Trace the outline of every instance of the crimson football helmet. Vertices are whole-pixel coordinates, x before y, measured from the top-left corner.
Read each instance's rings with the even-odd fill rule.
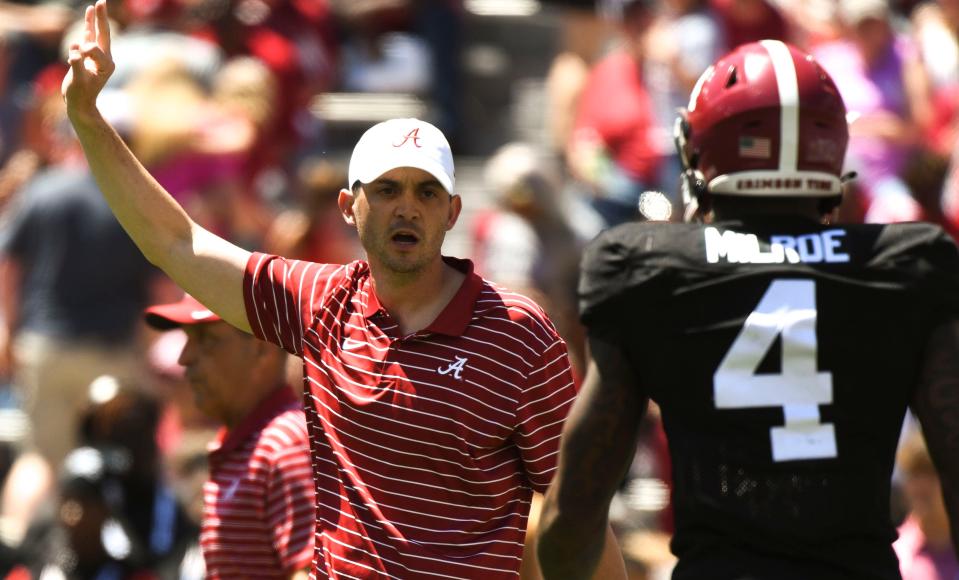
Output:
[[[685,202],[694,206],[703,202],[706,194],[767,197],[833,197],[841,194],[843,161],[848,140],[848,127],[844,103],[832,79],[810,55],[780,41],[765,40],[742,45],[709,67],[695,85],[687,108],[677,120],[674,135],[684,169],[683,190]]]

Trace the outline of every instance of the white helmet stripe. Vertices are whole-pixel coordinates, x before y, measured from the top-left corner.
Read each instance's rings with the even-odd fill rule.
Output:
[[[776,77],[781,107],[781,129],[779,171],[791,173],[798,170],[799,120],[799,100],[797,75],[790,51],[783,42],[776,40],[764,40],[759,43],[768,51]]]

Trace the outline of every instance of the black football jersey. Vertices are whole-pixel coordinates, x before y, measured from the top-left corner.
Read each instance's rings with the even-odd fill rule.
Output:
[[[582,318],[591,334],[613,338],[622,344],[646,394],[660,406],[671,452],[674,484],[675,533],[672,548],[680,560],[673,579],[704,578],[805,579],[900,578],[892,543],[896,535],[890,519],[890,481],[901,424],[917,378],[925,342],[933,326],[959,314],[959,252],[940,228],[926,224],[824,226],[808,220],[778,218],[773,220],[703,224],[634,223],[607,230],[593,242],[584,255],[580,292]]]

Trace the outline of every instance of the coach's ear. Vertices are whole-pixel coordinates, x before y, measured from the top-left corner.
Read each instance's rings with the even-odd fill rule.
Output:
[[[341,214],[346,222],[351,226],[355,226],[356,222],[354,210],[355,194],[361,186],[359,185],[352,190],[344,188],[339,191],[337,201]]]
[[[451,203],[450,203],[448,219],[446,227],[446,231],[450,231],[456,223],[462,210],[462,202],[459,195],[451,195]]]

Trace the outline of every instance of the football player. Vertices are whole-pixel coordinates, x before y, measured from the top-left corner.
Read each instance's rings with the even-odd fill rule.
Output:
[[[593,362],[564,430],[559,471],[546,497],[538,550],[545,578],[587,578],[602,547],[609,503],[632,460],[638,425],[650,398],[660,406],[672,461],[675,532],[671,547],[678,558],[673,580],[899,579],[890,512],[890,480],[900,429],[908,407],[918,416],[940,474],[954,531],[959,526],[959,251],[939,227],[921,223],[886,225],[829,225],[843,188],[842,165],[848,139],[847,112],[832,80],[811,56],[779,41],[745,44],[712,65],[699,80],[677,125],[677,143],[682,157],[689,224],[634,223],[608,230],[592,243],[584,258],[580,286],[582,319],[587,327]]]

